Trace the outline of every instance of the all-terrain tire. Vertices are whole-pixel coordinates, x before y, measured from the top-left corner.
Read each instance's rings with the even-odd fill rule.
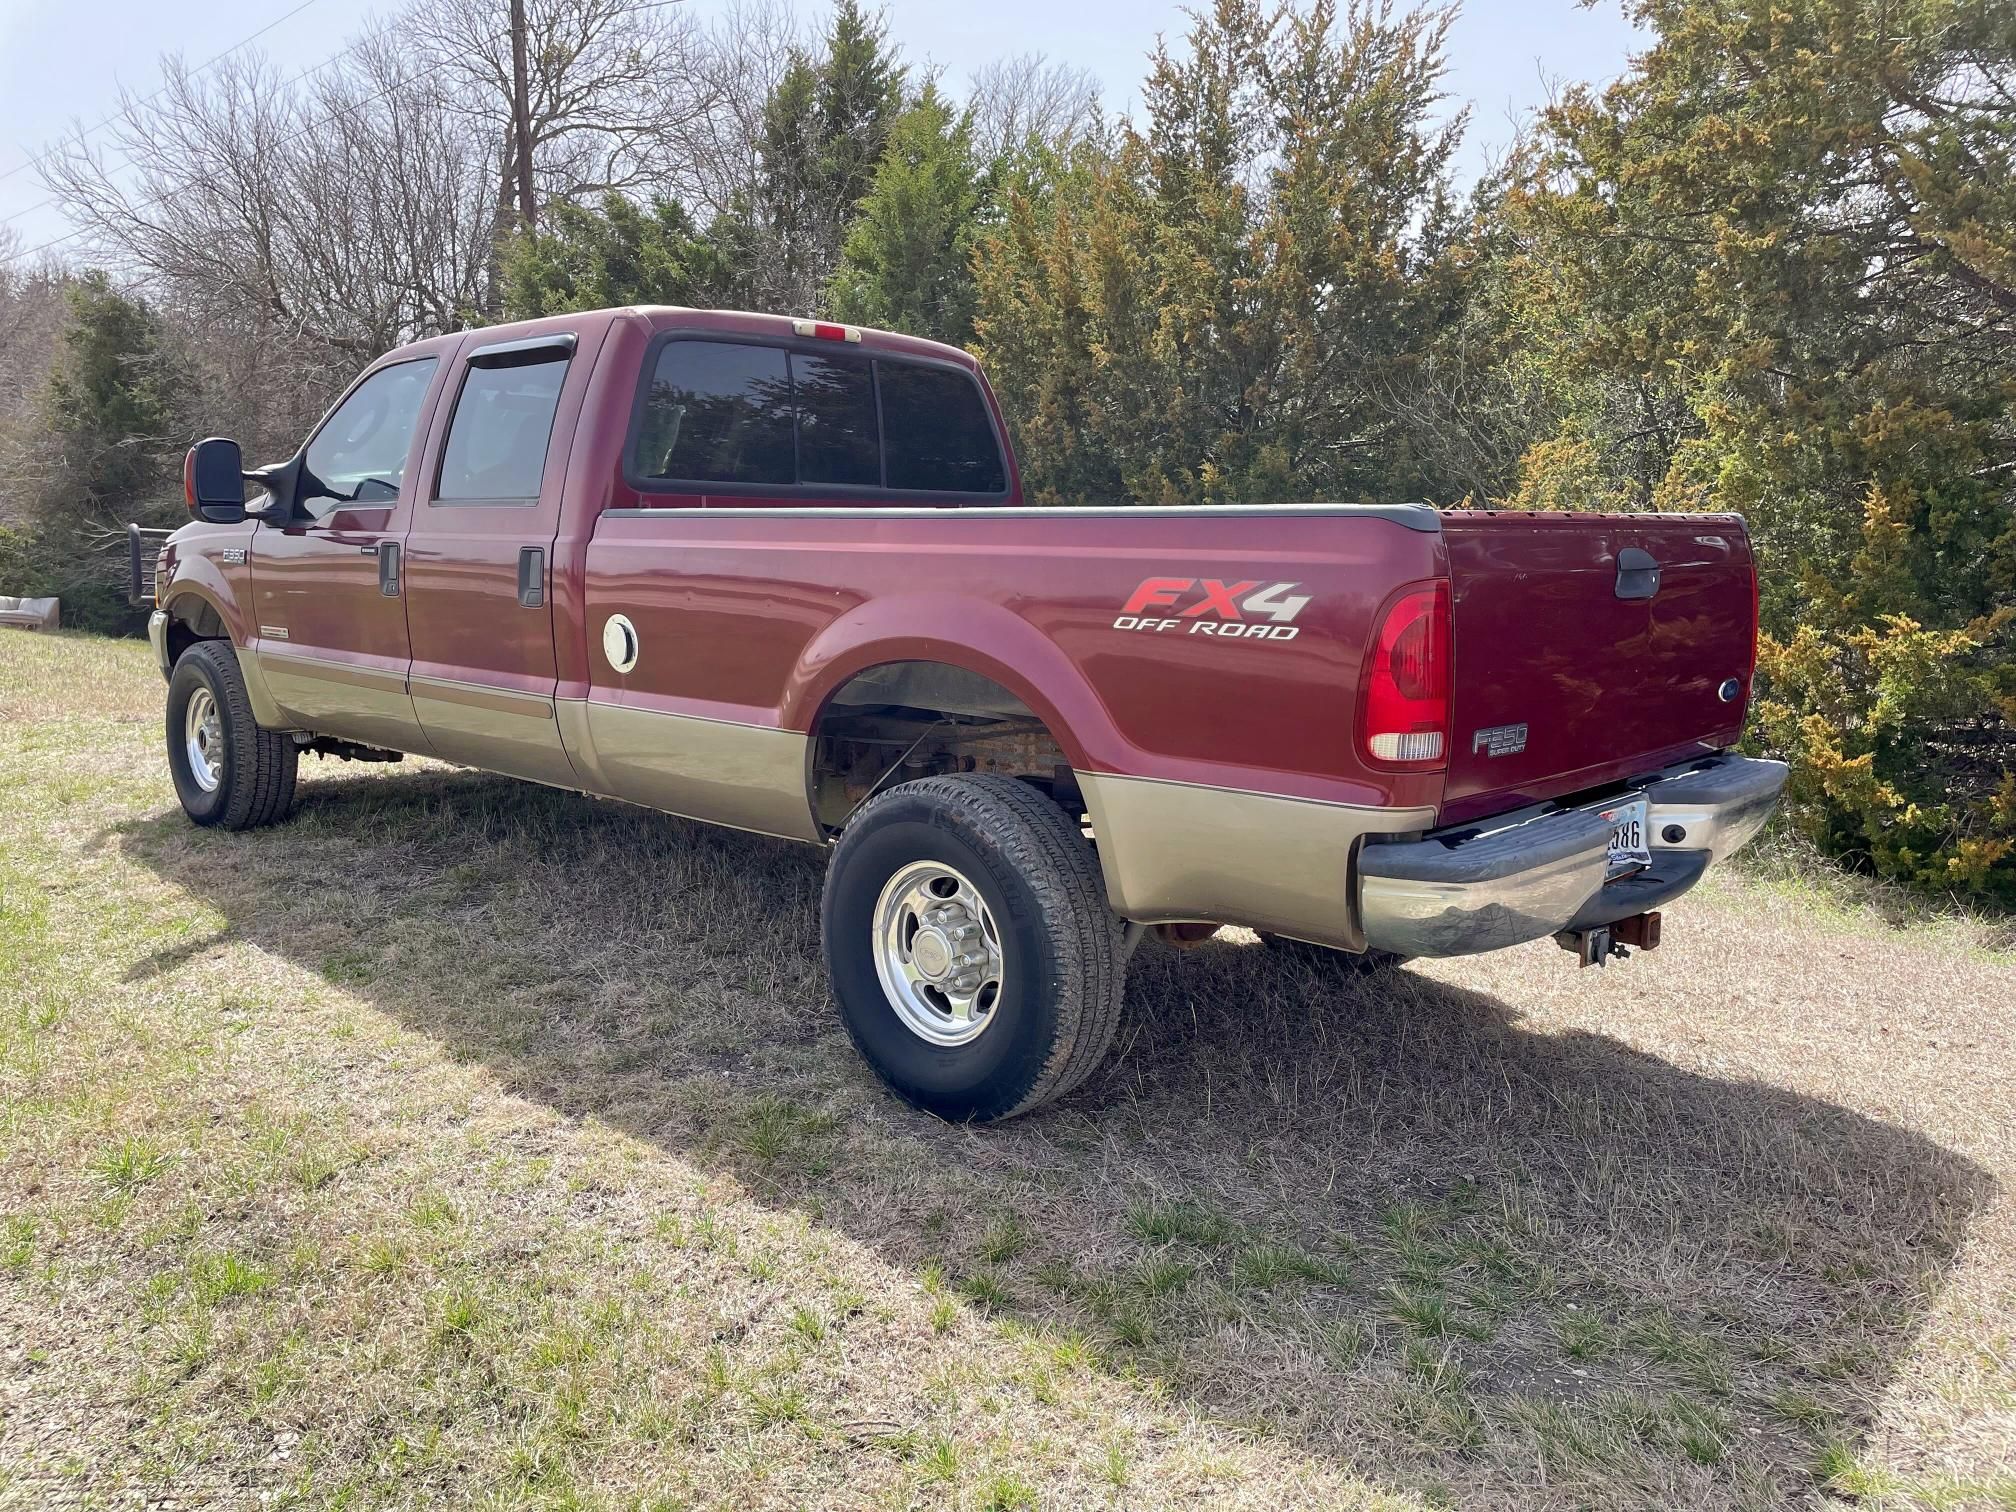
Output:
[[[256,722],[235,653],[227,641],[207,640],[190,645],[178,658],[170,676],[166,712],[166,735],[169,763],[177,795],[188,817],[198,825],[240,831],[280,820],[290,811],[295,795],[299,749],[289,734],[265,731]],[[216,714],[216,726],[205,766],[212,780],[206,787],[190,751],[189,709],[192,701],[207,697]]]
[[[867,802],[850,820],[837,844],[823,890],[822,929],[826,961],[842,1019],[861,1054],[900,1097],[950,1120],[997,1120],[1020,1114],[1076,1088],[1102,1061],[1118,1025],[1124,969],[1121,923],[1107,904],[1097,853],[1063,809],[1028,784],[998,776],[941,776],[901,784]],[[922,863],[940,864],[973,883],[996,928],[1003,975],[983,1030],[964,1044],[937,1043],[910,1026],[877,969],[884,947],[877,916],[892,879]]]

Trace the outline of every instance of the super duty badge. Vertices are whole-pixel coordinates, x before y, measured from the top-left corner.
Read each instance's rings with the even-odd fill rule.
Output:
[[[1489,758],[1518,754],[1526,749],[1529,727],[1525,722],[1482,729],[1473,732],[1472,754],[1483,753]]]

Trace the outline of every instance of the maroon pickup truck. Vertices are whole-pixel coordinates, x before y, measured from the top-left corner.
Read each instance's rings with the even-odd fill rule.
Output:
[[[1755,651],[1755,574],[1743,521],[1734,515],[1544,515],[1377,505],[1027,508],[993,395],[967,353],[923,340],[802,319],[634,307],[441,336],[394,351],[362,373],[291,460],[246,474],[235,442],[202,441],[185,468],[192,514],[157,562],[150,634],[168,681],[167,749],[178,797],[196,823],[243,829],[287,812],[302,750],[367,759],[414,753],[832,849],[822,925],[833,990],[854,1042],[899,1095],[953,1119],[1012,1116],[1072,1089],[1111,1043],[1127,954],[1146,926],[1228,922],[1361,961],[1471,953],[1553,936],[1589,964],[1657,942],[1658,909],[1752,836],[1777,800],[1785,768],[1729,754],[1744,724]]]

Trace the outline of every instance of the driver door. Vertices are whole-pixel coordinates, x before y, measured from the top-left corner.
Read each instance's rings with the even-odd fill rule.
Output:
[[[404,595],[405,543],[410,526],[424,418],[437,398],[458,336],[442,339],[433,351],[409,348],[363,375],[328,414],[307,443],[303,466],[327,494],[299,500],[309,520],[284,526],[261,523],[252,540],[252,578],[256,619],[251,647],[276,703],[301,727],[390,749],[429,752],[407,685],[410,652]]]

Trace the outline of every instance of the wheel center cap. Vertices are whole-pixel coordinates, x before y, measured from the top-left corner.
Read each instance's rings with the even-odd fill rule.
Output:
[[[918,969],[928,977],[935,979],[942,976],[951,966],[953,953],[950,941],[937,928],[927,928],[919,931],[912,944],[912,959]]]

